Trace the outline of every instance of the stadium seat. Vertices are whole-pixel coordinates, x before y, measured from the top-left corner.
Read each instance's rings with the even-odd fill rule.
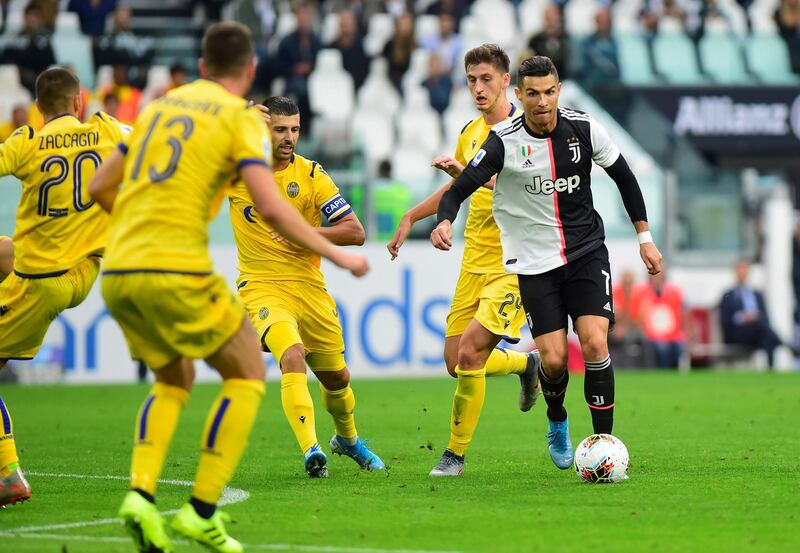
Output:
[[[630,34],[625,33],[621,34],[615,34],[615,39],[617,43],[621,77],[622,82],[629,85],[647,85],[654,84],[657,80],[652,68],[647,45],[644,39],[640,34],[636,33]]]
[[[778,6],[777,0],[755,0],[748,9],[748,13],[753,33],[758,34],[777,33],[777,26],[774,18],[774,14]]]
[[[75,70],[82,84],[89,89],[93,89],[95,76],[94,71],[93,52],[90,38],[83,35],[55,34],[52,39],[52,46],[56,61],[59,64],[72,66]]]
[[[365,36],[364,43],[365,52],[370,56],[377,56],[382,52],[386,43],[392,36],[394,32],[394,21],[392,16],[387,13],[375,13],[370,16],[368,24],[367,35]]]
[[[739,37],[743,37],[747,35],[748,31],[748,26],[747,15],[737,0],[717,0],[718,5],[725,15],[732,32]]]
[[[14,107],[21,105],[27,106],[31,104],[33,100],[29,92],[21,86],[17,86],[17,88],[8,88],[3,87],[3,92],[0,96],[0,121],[10,121]],[[8,67],[6,66],[0,66],[1,67]]]
[[[55,25],[55,34],[61,34],[76,35],[81,34],[79,16],[73,12],[63,11],[57,14]]]
[[[408,182],[423,183],[421,186],[429,186],[434,176],[434,170],[431,166],[431,162],[432,158],[428,154],[413,147],[399,147],[395,149],[391,158],[392,168],[392,174],[394,178]]]
[[[670,83],[687,85],[704,83],[706,80],[699,71],[696,53],[694,45],[684,33],[665,33],[659,32],[653,42],[653,55],[657,72],[665,77]]]
[[[612,18],[612,26],[613,32],[617,34],[628,33],[634,33],[639,31],[639,24],[638,19],[643,6],[643,0],[619,0],[614,2],[611,8]]]
[[[354,86],[352,76],[343,69],[342,64],[341,52],[335,49],[323,49],[318,52],[315,69],[309,77],[308,82],[309,101],[313,112],[330,119],[346,121],[354,109]]]
[[[290,11],[285,11],[279,15],[275,27],[275,38],[279,40],[291,33],[296,29],[297,24],[295,15]]]
[[[567,34],[572,37],[577,36],[586,36],[595,32],[595,23],[594,16],[600,5],[597,0],[570,0],[566,5],[563,11],[564,15],[564,23]]]
[[[113,81],[113,67],[109,65],[100,66],[97,70],[95,84],[95,89],[100,90],[106,87],[111,85]]]
[[[729,34],[705,34],[698,45],[701,62],[705,72],[711,76],[714,80],[722,84],[743,84],[751,80],[744,65],[743,54],[739,42]]]
[[[4,34],[7,36],[16,36],[23,27],[24,19],[23,10],[14,10],[9,7],[6,17]]]
[[[17,65],[0,65],[0,88],[5,94],[5,91],[20,88],[21,84],[19,71]]]
[[[323,44],[326,45],[332,43],[337,37],[339,30],[339,13],[335,12],[331,12],[326,14],[323,20],[320,35]]]
[[[409,67],[402,79],[403,94],[407,94],[409,90],[420,87],[427,77],[430,52],[420,48],[418,48],[412,52]]]
[[[439,148],[441,141],[441,129],[439,115],[430,106],[427,90],[420,88],[407,90],[402,110],[397,114],[398,144],[402,147],[415,147],[432,157],[439,154]]]
[[[437,37],[440,35],[439,17],[434,15],[423,14],[418,16],[417,17],[415,23],[415,37],[417,44],[422,45],[426,40]]]
[[[485,25],[481,22],[480,18],[474,15],[465,15],[462,19],[460,25],[460,33],[462,38],[464,51],[477,47],[486,42],[487,42],[483,28]]]
[[[542,30],[544,22],[543,13],[545,8],[549,2],[548,0],[524,0],[518,6],[518,19],[520,27],[522,41],[526,44],[529,39],[535,34]]]
[[[375,174],[378,163],[384,160],[389,159],[393,150],[395,141],[394,132],[394,126],[392,114],[382,111],[371,109],[359,109],[353,114],[352,123],[352,132],[356,143],[362,146],[370,174]]]
[[[471,14],[478,19],[485,42],[495,43],[506,49],[512,48],[519,39],[518,34],[517,16],[511,4],[506,0],[476,0],[471,9]]]
[[[392,114],[396,113],[399,108],[401,103],[400,96],[397,90],[388,78],[388,71],[387,60],[382,57],[375,57],[370,64],[370,71],[364,83],[358,92],[358,102],[359,110],[373,108],[377,110]]]
[[[797,84],[800,80],[791,70],[789,55],[785,42],[777,34],[754,34],[747,38],[745,50],[749,67],[763,82],[771,84]]]

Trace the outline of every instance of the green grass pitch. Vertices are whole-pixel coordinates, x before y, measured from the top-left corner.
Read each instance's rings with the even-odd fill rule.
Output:
[[[250,545],[247,551],[300,551],[334,553],[599,551],[800,552],[800,374],[719,373],[678,374],[621,372],[617,376],[616,434],[627,444],[631,457],[630,480],[620,485],[583,485],[572,471],[557,471],[546,453],[544,400],[528,414],[516,409],[517,378],[489,379],[485,406],[462,479],[432,479],[425,476],[445,447],[454,381],[447,379],[355,381],[359,430],[390,467],[385,473],[363,473],[348,458],[330,458],[330,479],[312,481],[303,473],[301,455],[280,409],[279,386],[271,382],[250,445],[232,485],[250,493],[249,499],[225,508],[234,518],[230,533]],[[52,475],[125,476],[128,470],[134,417],[147,388],[143,386],[7,387],[1,391],[13,414],[24,468],[29,472],[34,492],[33,501],[0,511],[0,551],[19,553],[109,553],[134,551],[119,525],[102,522],[114,516],[127,485],[124,480],[75,478]],[[198,384],[182,419],[162,478],[173,480],[193,480],[202,422],[218,388]],[[583,401],[581,377],[573,377],[567,399],[573,443],[590,433],[590,417]],[[162,510],[177,508],[188,496],[189,488],[163,483],[157,496]],[[317,403],[317,432],[325,447],[333,429],[329,418]],[[202,551],[201,547],[180,542],[178,552]]]

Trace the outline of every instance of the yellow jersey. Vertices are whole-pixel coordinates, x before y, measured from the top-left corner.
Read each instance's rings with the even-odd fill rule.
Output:
[[[212,272],[212,262],[208,250],[208,224],[217,199],[225,184],[246,164],[260,164],[270,167],[271,143],[261,114],[256,108],[248,108],[246,100],[231,93],[214,81],[202,79],[174,89],[146,106],[137,118],[135,128],[128,141],[119,147],[126,157],[123,181],[113,209],[104,272],[156,271],[195,274],[206,274]]]
[[[130,130],[109,115],[99,112],[83,123],[73,116],[66,114],[52,119],[38,131],[29,126],[19,127],[0,147],[0,175],[13,175],[22,181],[22,194],[17,214],[13,239],[15,244],[15,272],[21,276],[41,276],[62,273],[76,265],[88,256],[102,254],[106,240],[107,214],[88,196],[88,184],[105,157],[109,154]]]
[[[468,216],[465,227],[465,245],[462,262],[463,270],[480,274],[488,274],[505,273],[502,260],[502,250],[500,240],[500,232],[494,220],[492,212],[492,191],[483,186],[471,195]],[[454,157],[464,166],[474,157],[488,136],[492,126],[487,124],[482,116],[471,121],[463,128],[459,137]],[[514,105],[506,118],[511,117],[518,111]]]
[[[257,278],[266,278],[270,280],[301,281],[316,283],[324,286],[324,277],[320,269],[320,258],[311,252],[284,239],[257,215],[246,187],[242,182],[236,182],[229,196],[230,214],[238,253],[240,281]],[[341,196],[338,188],[321,166],[316,162],[294,154],[286,168],[274,173],[276,183],[281,194],[312,226],[320,227],[323,214],[330,223],[335,223],[352,212],[352,208]]]

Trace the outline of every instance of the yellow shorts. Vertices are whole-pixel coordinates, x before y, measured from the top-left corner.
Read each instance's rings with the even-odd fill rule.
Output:
[[[446,337],[462,335],[473,318],[493,334],[503,337],[508,341],[514,343],[519,342],[520,330],[525,324],[525,315],[522,307],[517,276],[509,274],[495,274],[483,275],[461,270],[447,320]]]
[[[345,367],[343,334],[335,302],[328,292],[321,286],[300,281],[285,281],[275,282],[250,280],[240,282],[239,293],[246,306],[252,322],[261,338],[263,348],[280,360],[287,349],[296,344],[302,344],[306,353],[306,360],[312,370],[340,370]]]
[[[104,272],[102,280],[102,293],[109,311],[122,329],[133,358],[143,360],[150,368],[159,369],[180,356],[205,359],[215,353],[238,332],[246,314],[241,303],[228,287],[223,277],[215,273],[208,275],[193,275],[163,272]]]
[[[39,351],[50,324],[63,310],[77,306],[85,299],[98,275],[101,258],[93,256],[82,261],[62,275],[43,278],[23,278],[13,273],[0,283],[0,359],[31,359]]]

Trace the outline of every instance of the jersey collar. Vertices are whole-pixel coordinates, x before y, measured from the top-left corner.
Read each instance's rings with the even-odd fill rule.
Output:
[[[63,113],[54,117],[45,123],[45,125],[48,125],[53,122],[59,119],[61,119],[65,117],[71,117],[77,120],[77,116],[76,118],[73,114],[67,113]]]
[[[556,125],[553,130],[547,133],[537,133],[530,128],[527,124],[524,115],[523,118],[522,125],[525,131],[531,136],[535,138],[543,139],[548,138],[554,134],[560,124],[561,118],[560,110],[557,109],[556,115],[557,119]]]

